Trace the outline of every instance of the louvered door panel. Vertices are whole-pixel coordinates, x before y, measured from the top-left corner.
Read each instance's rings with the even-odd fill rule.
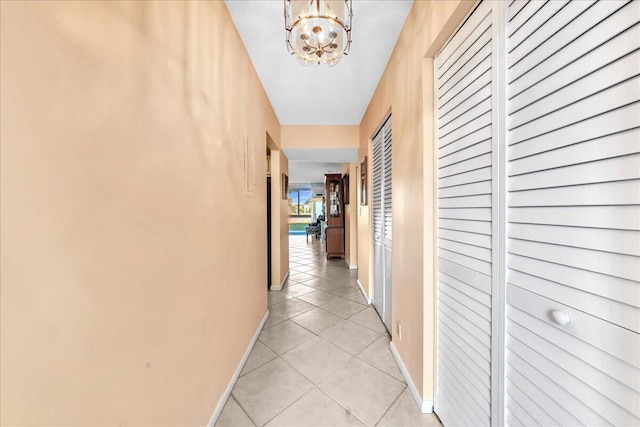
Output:
[[[392,235],[392,142],[391,121],[390,117],[383,127],[384,135],[384,141],[383,145],[384,149],[384,219],[384,227],[385,245],[391,249]]]
[[[438,176],[438,289],[437,308],[438,326],[437,381],[435,409],[444,425],[490,425],[491,419],[492,286],[492,108],[492,38],[493,32],[491,2],[483,2],[478,6],[435,60]]]
[[[508,26],[507,115],[507,226],[506,421],[510,424],[528,424],[531,420],[546,425],[640,425],[640,2],[616,1],[549,2],[543,5],[517,0],[509,6],[525,19],[514,19]]]
[[[374,138],[372,142],[372,212],[373,234],[373,253],[374,289],[373,302],[374,306],[380,315],[383,315],[384,294],[383,235],[384,220],[383,215],[383,190],[382,186],[383,178],[383,136],[380,131]]]
[[[390,116],[384,124],[382,128],[383,138],[383,226],[384,274],[384,309],[383,320],[388,330],[392,330],[392,260],[392,177],[392,121]]]

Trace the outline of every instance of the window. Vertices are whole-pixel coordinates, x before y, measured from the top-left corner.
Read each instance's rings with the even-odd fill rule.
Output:
[[[300,189],[298,190],[292,190],[288,193],[289,207],[289,216],[311,216],[312,208],[312,190]]]

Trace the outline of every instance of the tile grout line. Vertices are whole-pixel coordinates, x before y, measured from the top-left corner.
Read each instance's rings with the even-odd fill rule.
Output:
[[[255,427],[257,427],[257,423],[255,422],[244,408],[237,399],[233,395],[233,390],[230,396],[232,396],[231,397],[245,414],[247,416],[254,426]]]
[[[375,343],[381,337],[385,335],[381,333],[381,335],[364,349],[356,355],[354,357],[372,367],[385,374],[395,380],[407,386],[407,383],[403,380],[404,381],[399,380],[388,373],[384,371],[378,367],[373,365],[365,360],[364,360],[357,356],[359,356]],[[395,364],[395,359],[394,362]]]
[[[409,385],[405,384],[405,386],[398,396],[394,400],[391,404],[385,411],[378,421],[374,424],[374,426],[378,426],[381,421],[383,420],[390,410],[395,404],[402,396],[407,389]]]
[[[350,414],[353,416],[365,426],[369,425],[365,421],[360,418],[350,410],[327,393],[322,389],[321,389],[318,384],[317,388],[326,396],[341,407],[345,409]],[[328,377],[327,378],[321,382],[324,382]]]
[[[288,363],[285,359],[280,356],[276,356],[278,357],[272,360],[280,359],[283,362],[288,366],[301,375],[314,386],[308,391],[304,393],[287,406],[277,413],[272,417],[265,422],[262,426],[255,426],[258,427],[262,427],[270,422],[282,413],[288,409],[305,396],[315,388],[317,387],[313,382],[306,377],[300,372]]]

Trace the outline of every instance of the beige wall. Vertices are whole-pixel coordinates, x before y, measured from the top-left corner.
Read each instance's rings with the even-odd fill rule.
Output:
[[[371,275],[371,265],[370,260],[372,257],[371,224],[369,204],[370,200],[370,187],[371,183],[370,168],[370,145],[367,139],[361,141],[358,151],[358,162],[356,167],[357,173],[356,188],[357,224],[357,245],[358,249],[357,253],[358,265],[358,280],[369,297],[372,297],[373,283],[370,279]],[[367,162],[366,169],[367,183],[366,200],[364,204],[362,203],[361,168],[361,161],[366,157]]]
[[[280,127],[223,2],[1,2],[0,136],[1,172],[1,322],[1,425],[206,425],[266,309],[265,155],[265,130],[278,142]],[[255,191],[247,195],[244,189],[243,141],[246,137],[255,148]]]
[[[288,174],[288,162],[286,157],[281,150],[272,150],[271,155],[271,164],[272,177],[271,181],[272,211],[272,263],[272,271],[271,290],[281,290],[285,278],[289,270],[289,239],[288,232],[289,228],[288,199],[283,199],[282,188],[282,174]]]
[[[368,188],[371,189],[371,171],[370,138],[391,109],[392,114],[393,144],[393,333],[394,343],[418,389],[422,392],[424,400],[433,400],[433,355],[434,335],[433,331],[434,293],[433,220],[434,207],[433,174],[433,128],[431,122],[426,132],[424,121],[433,117],[433,96],[424,85],[431,86],[430,74],[425,73],[425,54],[435,44],[442,44],[474,2],[468,1],[415,2],[360,127],[360,157],[368,156]],[[361,282],[369,292],[373,289],[370,260],[371,256],[370,223],[369,207],[366,207],[358,218],[359,276]],[[402,339],[397,338],[397,321],[402,322]]]
[[[356,178],[357,172],[356,167],[356,163],[344,163],[341,168],[341,174],[349,174],[349,203],[345,205],[345,258],[350,267],[357,267],[357,209],[358,207],[356,193],[356,186],[357,182]]]
[[[287,125],[281,127],[282,148],[357,148],[359,145],[359,125],[350,126],[346,125],[322,126],[294,125]]]

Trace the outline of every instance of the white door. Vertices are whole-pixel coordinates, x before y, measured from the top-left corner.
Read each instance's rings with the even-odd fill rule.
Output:
[[[437,382],[435,410],[446,425],[640,425],[640,1],[533,1],[481,2],[435,59],[437,132],[438,214]]]
[[[494,99],[492,2],[484,2],[479,5],[435,59],[435,80],[437,131],[437,199],[438,203],[437,216],[438,275],[437,280],[437,375],[435,410],[445,426],[489,426],[492,422],[492,388],[493,324],[492,320],[494,277],[494,217],[496,210],[493,191],[494,133],[493,127]]]
[[[374,289],[373,304],[388,330],[391,331],[392,271],[391,261],[392,257],[392,152],[391,117],[389,117],[374,137],[372,141],[372,192],[373,252]]]
[[[507,257],[506,422],[511,425],[640,425],[640,2],[610,1],[539,2],[514,1],[509,7],[507,89],[508,253]]]
[[[383,183],[383,233],[384,263],[384,308],[383,321],[389,331],[392,332],[392,226],[392,145],[391,118],[389,117],[383,127]]]

